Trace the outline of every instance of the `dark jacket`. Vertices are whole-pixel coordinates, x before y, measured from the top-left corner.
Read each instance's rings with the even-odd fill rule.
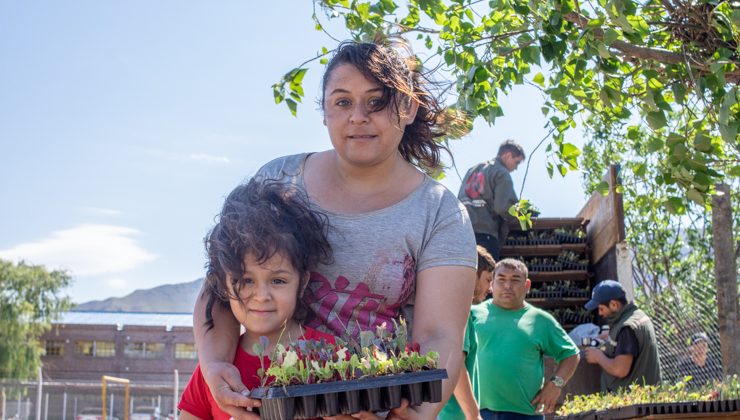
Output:
[[[494,162],[489,161],[478,164],[469,169],[465,176],[459,192],[458,198],[466,207],[472,223],[474,232],[488,234],[499,239],[502,245],[508,233],[508,221],[516,220],[508,212],[509,208],[518,201],[510,174],[498,157]]]
[[[646,314],[637,308],[633,303],[629,303],[623,309],[620,315],[610,325],[609,341],[607,342],[605,354],[610,358],[614,358],[617,344],[616,339],[623,328],[630,328],[634,333],[639,345],[639,353],[633,361],[629,374],[623,378],[617,378],[603,371],[601,378],[601,387],[603,392],[613,392],[620,388],[625,388],[634,383],[641,385],[655,385],[661,382],[661,370],[656,339],[653,324]]]

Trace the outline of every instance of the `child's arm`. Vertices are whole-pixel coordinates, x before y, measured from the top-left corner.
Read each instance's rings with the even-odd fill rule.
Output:
[[[460,374],[456,385],[453,394],[464,414],[467,420],[476,420],[480,418],[479,407],[473,393],[472,386],[468,371],[464,367],[464,363],[466,355],[464,351],[462,357],[463,368],[460,369]]]
[[[233,360],[239,341],[239,324],[230,310],[217,303],[212,306],[212,314],[214,327],[209,330],[205,324],[207,298],[202,289],[195,304],[193,318],[194,334],[201,370],[210,390],[220,409],[224,411],[236,419],[259,419],[256,415],[248,412],[244,408],[259,407],[259,401],[250,399],[245,396],[247,390],[242,382],[239,371],[233,364]]]

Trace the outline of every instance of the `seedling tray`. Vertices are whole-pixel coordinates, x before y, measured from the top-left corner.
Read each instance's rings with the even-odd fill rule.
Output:
[[[696,401],[669,403],[647,404],[641,404],[615,408],[603,411],[591,411],[579,413],[575,413],[567,416],[555,416],[554,420],[584,420],[588,419],[603,420],[620,420],[638,418],[653,415],[670,415],[674,418],[688,417],[693,418],[701,414],[711,415],[714,413],[732,413],[740,410],[740,400],[715,400],[713,401]]]
[[[309,419],[319,417],[356,413],[362,411],[383,411],[401,406],[401,398],[406,398],[412,406],[428,402],[441,402],[442,380],[447,378],[447,371],[442,369],[424,371],[344,381],[280,387],[258,388],[252,391],[250,397],[262,400],[259,412],[261,420]]]

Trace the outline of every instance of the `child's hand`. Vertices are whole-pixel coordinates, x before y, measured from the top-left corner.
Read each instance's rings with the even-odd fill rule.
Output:
[[[233,364],[220,362],[210,362],[206,371],[201,364],[201,369],[204,377],[214,398],[220,409],[230,415],[234,420],[258,420],[259,416],[251,412],[256,407],[261,405],[259,400],[252,399],[248,398],[249,392],[241,381],[241,376],[238,370]]]

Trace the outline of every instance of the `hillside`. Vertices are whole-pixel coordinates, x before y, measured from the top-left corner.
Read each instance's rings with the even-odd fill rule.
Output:
[[[73,310],[98,311],[150,312],[192,313],[194,303],[202,285],[203,278],[190,282],[158,286],[150,289],[143,289],[137,290],[126,296],[118,298],[110,298],[103,300],[85,302],[76,306]]]

